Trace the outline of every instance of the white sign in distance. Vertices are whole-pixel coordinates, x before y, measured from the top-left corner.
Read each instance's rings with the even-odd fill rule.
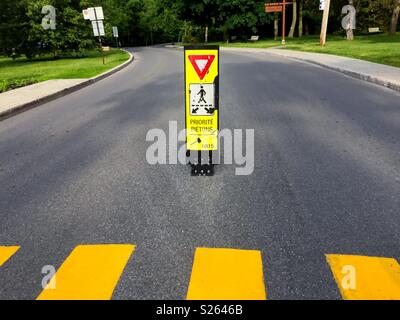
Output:
[[[98,20],[104,20],[103,8],[101,7],[96,7],[94,8],[96,12],[95,16],[97,19]]]
[[[84,9],[83,11],[83,15],[85,20],[91,20],[91,21],[95,20],[95,17],[94,8],[87,8],[89,9]]]
[[[113,36],[117,38],[119,37],[118,32],[118,27],[114,27],[116,26],[112,27],[113,32]]]
[[[319,10],[323,11],[324,9],[325,11],[325,0],[320,0]]]
[[[94,36],[105,36],[104,26],[103,21],[99,20],[101,21],[92,21],[92,24]]]
[[[205,116],[212,116],[214,112],[214,107],[215,95],[214,84],[189,84],[190,106],[190,114],[196,116],[194,115]]]
[[[103,9],[102,7],[96,7],[94,8],[92,7],[90,8],[85,9],[81,12],[83,12],[84,19],[87,20],[95,21],[96,19],[99,20],[104,20],[104,16]]]

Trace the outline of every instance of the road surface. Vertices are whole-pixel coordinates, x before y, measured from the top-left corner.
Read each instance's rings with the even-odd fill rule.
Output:
[[[145,155],[150,143],[145,141],[146,133],[153,128],[168,130],[168,121],[177,119],[180,129],[184,127],[183,52],[179,49],[155,47],[132,49],[136,59],[129,67],[107,79],[64,97],[0,122],[0,246],[20,246],[19,250],[0,268],[0,299],[35,299],[42,291],[43,265],[51,265],[58,269],[78,244],[132,244],[136,246],[114,288],[112,299],[186,299],[196,248],[227,248],[260,251],[267,299],[340,299],[341,295],[326,259],[326,254],[373,256],[400,259],[400,94],[396,92],[314,66],[263,54],[221,52],[220,80],[221,128],[255,129],[255,170],[251,176],[234,176],[235,165],[219,165],[213,177],[191,177],[189,167],[182,165],[148,165]]]

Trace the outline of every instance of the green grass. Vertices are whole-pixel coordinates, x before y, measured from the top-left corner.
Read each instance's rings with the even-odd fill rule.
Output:
[[[100,51],[92,51],[88,52],[82,57],[64,57],[56,60],[49,57],[41,57],[30,60],[23,58],[19,58],[14,61],[10,58],[0,57],[0,92],[30,84],[53,79],[68,79],[89,78],[97,75],[119,65],[130,58],[125,51],[114,49],[108,52],[104,52],[106,64],[103,65]]]
[[[310,52],[325,53],[349,57],[399,67],[400,67],[400,34],[393,36],[389,36],[385,34],[376,35],[356,36],[354,41],[347,41],[341,36],[328,36],[325,48],[320,46],[318,36],[310,36],[299,39],[287,39],[286,49]],[[280,41],[275,41],[271,40],[261,40],[257,42],[236,42],[227,44],[225,43],[216,43],[222,46],[233,47],[248,47],[261,48],[280,47]]]

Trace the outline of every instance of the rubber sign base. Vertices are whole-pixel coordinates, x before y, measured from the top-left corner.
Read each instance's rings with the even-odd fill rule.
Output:
[[[205,160],[203,156],[207,152],[198,151],[197,154],[197,161],[196,163],[188,162],[191,166],[191,176],[213,176],[214,174],[214,165],[212,162],[212,151],[209,151],[207,156]]]
[[[213,164],[209,164],[205,165],[203,164],[200,164],[196,165],[191,165],[191,176],[213,176],[214,174],[214,166]]]

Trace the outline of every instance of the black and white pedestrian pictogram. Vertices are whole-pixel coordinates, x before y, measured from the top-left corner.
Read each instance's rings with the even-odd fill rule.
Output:
[[[215,92],[214,88],[214,84],[189,84],[190,104],[190,114],[193,115],[205,116],[207,115],[211,116],[214,112],[214,103],[215,99],[214,92]]]

